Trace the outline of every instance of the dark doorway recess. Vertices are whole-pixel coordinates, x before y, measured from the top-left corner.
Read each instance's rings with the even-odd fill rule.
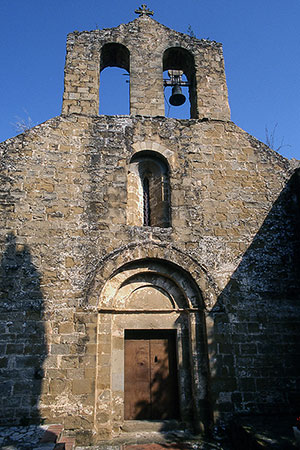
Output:
[[[178,396],[177,365],[176,350],[176,330],[126,330],[125,335],[125,420],[158,420],[179,419]]]

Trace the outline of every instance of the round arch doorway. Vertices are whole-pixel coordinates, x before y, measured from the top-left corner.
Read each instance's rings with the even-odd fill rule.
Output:
[[[106,283],[102,291],[99,308],[98,333],[98,389],[96,395],[96,427],[98,432],[119,432],[126,420],[154,420],[179,419],[199,432],[209,427],[211,415],[208,406],[208,365],[204,311],[204,305],[199,288],[189,274],[173,263],[156,259],[143,259],[126,264],[117,270]],[[163,401],[159,400],[163,393]]]

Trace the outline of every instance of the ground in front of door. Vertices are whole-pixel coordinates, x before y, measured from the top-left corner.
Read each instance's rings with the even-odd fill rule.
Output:
[[[75,450],[233,450],[232,444],[224,440],[220,441],[207,439],[197,438],[180,429],[176,431],[162,432],[146,432],[126,433],[126,435],[91,447],[77,446]]]
[[[65,448],[79,450],[232,450],[232,447],[215,441],[197,440],[189,437],[180,431],[175,431],[166,433],[150,432],[126,433],[126,438],[121,438],[110,441],[104,442],[95,446],[77,446],[71,445],[65,446]],[[42,426],[34,425],[29,426],[5,427],[0,427],[0,449],[7,450],[53,450],[56,448],[62,449],[63,447],[52,439],[48,440],[43,438],[51,426],[46,425]]]

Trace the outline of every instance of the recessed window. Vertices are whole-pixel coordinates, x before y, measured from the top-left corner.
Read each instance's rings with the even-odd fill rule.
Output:
[[[127,223],[130,225],[158,227],[170,227],[170,200],[169,171],[168,164],[164,157],[157,153],[152,151],[142,151],[133,156],[130,163],[128,177],[128,194]]]

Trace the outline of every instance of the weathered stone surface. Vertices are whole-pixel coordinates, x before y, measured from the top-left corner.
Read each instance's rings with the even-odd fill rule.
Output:
[[[210,427],[212,418],[217,422],[238,413],[261,413],[293,411],[299,403],[299,176],[293,164],[230,122],[220,44],[197,40],[168,29],[147,17],[142,17],[131,23],[109,30],[70,34],[68,39],[63,114],[1,144],[0,228],[1,260],[0,372],[2,377],[1,423],[25,423],[44,419],[77,430],[80,441],[106,438],[124,422],[124,336],[127,329],[175,329],[177,333],[180,400],[183,419],[194,424],[199,431]],[[163,117],[162,76],[163,52],[174,45],[189,50],[195,57],[197,97],[193,120],[177,120]],[[107,43],[125,44],[130,52],[131,116],[98,116],[98,90],[101,47]],[[169,173],[160,186],[164,191],[154,209],[158,215],[169,201],[169,216],[162,226],[142,226],[143,208],[138,170],[132,174],[132,157],[144,152]]]
[[[222,48],[221,44],[206,40],[200,40],[169,29],[147,16],[143,16],[129,23],[115,28],[88,32],[75,32],[68,35],[67,46],[67,56],[65,70],[65,86],[63,106],[63,114],[81,113],[91,115],[98,114],[99,106],[99,78],[101,70],[110,65],[118,65],[130,72],[130,114],[135,114],[155,116],[164,116],[164,94],[162,74],[164,70],[178,68],[179,60],[184,59],[183,69],[191,85],[191,116],[195,118],[202,117],[228,120],[230,116],[227,94]],[[112,43],[118,44],[118,49],[111,47]],[[109,55],[112,49],[116,51],[113,57]],[[195,65],[196,71],[190,66]]]

